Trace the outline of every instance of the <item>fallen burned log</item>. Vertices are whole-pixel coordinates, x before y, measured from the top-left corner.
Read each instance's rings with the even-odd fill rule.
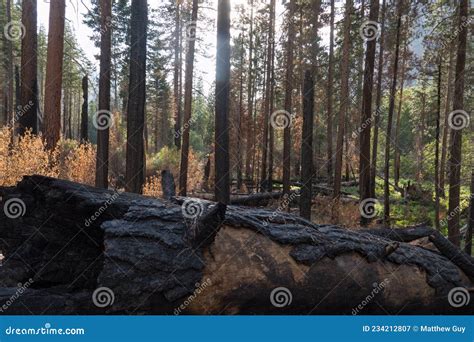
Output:
[[[3,258],[0,268],[0,312],[10,314],[320,314],[453,314],[472,313],[474,303],[468,301],[461,306],[452,300],[453,289],[472,287],[472,283],[464,272],[442,253],[370,233],[346,230],[332,225],[315,225],[299,217],[283,212],[223,205],[189,198],[177,198],[174,202],[154,199],[132,194],[102,190],[66,181],[38,176],[27,176],[16,187],[0,188],[3,209],[0,213],[0,248]]]

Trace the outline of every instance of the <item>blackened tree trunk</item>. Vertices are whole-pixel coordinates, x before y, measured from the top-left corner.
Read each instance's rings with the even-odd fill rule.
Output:
[[[271,93],[272,91],[274,81],[272,78],[272,66],[274,57],[272,53],[273,51],[272,47],[274,39],[275,19],[275,0],[271,0],[269,9],[270,13],[270,20],[268,28],[267,56],[266,67],[266,82],[265,91],[263,127],[262,152],[261,182],[261,184],[267,185],[261,189],[267,191],[268,191],[268,182],[267,178],[268,176],[267,167],[268,145],[269,126],[270,108]]]
[[[219,0],[218,5],[217,34],[216,57],[216,61],[215,122],[215,195],[216,201],[224,203],[229,203],[230,197],[229,153],[229,123],[228,125],[229,109],[230,77],[230,0]]]
[[[439,214],[440,210],[440,199],[439,176],[439,151],[440,125],[441,103],[441,93],[442,71],[442,59],[440,56],[438,67],[437,93],[437,107],[436,118],[435,141],[435,163],[434,167],[435,175],[435,226],[436,230],[440,230]]]
[[[300,198],[300,215],[304,218],[311,220],[311,214],[312,189],[313,169],[313,131],[314,97],[314,86],[313,77],[310,71],[306,71],[305,74],[303,90],[303,123],[301,149],[301,162],[303,166],[301,172],[301,182],[302,182]]]
[[[350,39],[350,32],[352,7],[352,0],[346,0],[344,20],[344,33],[342,49],[341,68],[341,82],[340,105],[338,117],[338,128],[337,139],[336,154],[333,197],[338,198],[340,195],[342,171],[342,167],[345,124],[346,113],[348,106],[349,82],[349,61]]]
[[[180,56],[181,56],[182,41],[181,36],[181,20],[180,16],[181,6],[180,7],[181,1],[176,1],[175,29],[174,34],[174,77],[173,82],[174,88],[174,113],[175,117],[174,134],[174,141],[175,145],[178,149],[181,148],[181,100],[180,96],[181,92],[181,79],[180,79],[182,63]]]
[[[381,109],[382,87],[382,82],[383,68],[384,58],[383,58],[385,38],[385,13],[386,9],[385,5],[387,1],[383,0],[382,4],[381,17],[381,28],[379,44],[379,49],[377,73],[377,87],[375,108],[376,108],[374,116],[373,147],[372,151],[371,164],[371,182],[370,197],[375,198],[376,179],[377,163],[378,143],[379,129]]]
[[[88,77],[87,75],[82,78],[82,93],[83,101],[81,111],[80,132],[80,137],[82,142],[84,142],[88,141]]]
[[[186,197],[187,191],[188,158],[190,143],[189,139],[190,133],[192,106],[192,97],[193,75],[195,48],[196,30],[198,11],[198,0],[193,0],[192,7],[191,22],[187,25],[191,25],[187,29],[187,36],[188,46],[186,54],[185,86],[184,103],[184,118],[180,168],[179,183],[179,194]]]
[[[22,24],[25,28],[21,46],[21,86],[20,103],[17,102],[17,108],[21,108],[23,114],[19,118],[19,133],[23,134],[27,129],[31,129],[32,133],[37,134],[38,130],[37,112],[38,108],[37,79],[37,44],[38,40],[37,35],[37,0],[22,0]]]
[[[14,82],[13,59],[13,50],[12,41],[6,38],[4,41],[5,54],[6,58],[5,69],[6,74],[5,74],[7,82],[6,87],[5,108],[6,114],[6,118],[7,122],[11,123],[13,118],[14,108]],[[6,22],[9,23],[12,21],[11,10],[11,0],[6,0]]]
[[[462,128],[456,126],[456,118],[459,114],[455,115],[451,115],[451,140],[449,166],[450,166],[449,183],[449,214],[451,218],[448,222],[448,238],[454,245],[459,246],[460,242],[459,221],[459,217],[461,170],[462,148]],[[459,13],[458,24],[459,33],[458,38],[454,92],[453,105],[453,111],[464,111],[464,83],[466,55],[466,50],[468,23],[468,0],[461,0]],[[460,115],[464,115],[462,112]]]
[[[470,193],[471,191],[470,200],[470,210],[468,226],[466,234],[465,243],[465,251],[468,255],[472,255],[472,242],[474,226],[474,167],[471,172],[471,176]]]
[[[274,153],[274,127],[271,125],[269,125],[269,133],[268,156],[268,190],[271,192],[273,189],[273,175]],[[275,59],[275,39],[273,39],[272,44],[272,51],[271,72],[271,79],[275,80],[275,71],[274,67]],[[274,106],[274,100],[275,88],[273,85],[270,90],[270,105],[269,112],[273,114]],[[275,35],[272,37],[275,38]]]
[[[126,174],[126,183],[125,188],[127,192],[141,193],[145,175],[144,131],[145,109],[146,87],[146,54],[148,11],[147,0],[132,0],[131,13],[131,40],[133,43],[131,47],[130,69],[127,126]]]
[[[367,47],[365,59],[365,65],[363,91],[361,123],[360,130],[360,160],[359,175],[360,197],[361,201],[371,197],[371,193],[370,162],[370,145],[372,114],[372,102],[373,78],[375,59],[376,39],[367,40]],[[377,22],[379,9],[379,0],[371,0],[369,16],[369,20]],[[361,224],[365,226],[368,222],[367,217],[361,216]]]
[[[401,0],[398,4],[397,15],[396,38],[392,81],[390,92],[388,117],[385,146],[384,182],[384,222],[386,226],[390,226],[390,202],[389,204],[390,197],[389,186],[390,160],[391,138],[393,115],[394,114],[395,98],[397,83],[398,65],[399,59],[400,39],[403,4]]]
[[[327,164],[328,184],[332,184],[333,174],[333,153],[332,149],[333,141],[333,76],[334,69],[333,65],[334,61],[334,27],[335,7],[334,0],[331,0],[330,25],[329,59],[328,63],[327,104]]]
[[[294,22],[295,6],[295,0],[290,0],[289,4],[288,27],[288,34],[286,50],[287,57],[286,55],[285,98],[284,103],[285,115],[291,115],[287,119],[284,127],[283,150],[283,192],[288,195],[290,191],[291,156],[291,128],[292,106],[293,78],[293,47],[295,36]]]
[[[248,4],[249,4],[251,13],[250,16],[249,41],[249,47],[248,51],[249,55],[248,64],[247,89],[247,104],[246,127],[245,131],[246,136],[245,171],[245,178],[249,180],[253,179],[252,166],[252,153],[253,147],[252,143],[253,139],[253,91],[254,84],[253,73],[254,58],[253,56],[254,42],[254,7],[253,9],[254,0],[250,0]]]
[[[49,149],[54,149],[60,139],[61,127],[61,100],[62,80],[63,58],[64,35],[65,15],[65,0],[50,1],[49,27],[48,36],[47,61],[46,72],[45,90],[44,115],[43,125],[44,129],[44,134],[46,145]]]
[[[239,39],[240,43],[240,66],[239,95],[239,106],[237,134],[237,189],[240,190],[242,186],[242,178],[243,174],[242,169],[243,165],[242,152],[243,139],[242,134],[242,125],[244,116],[243,103],[243,94],[244,72],[244,50],[243,35],[241,34]]]
[[[111,28],[108,22],[112,15],[111,0],[100,0],[101,16],[101,43],[100,66],[99,89],[99,105],[97,114],[95,116],[97,131],[97,146],[96,169],[96,176],[95,183],[96,187],[108,188],[109,145],[109,129],[113,119],[111,116],[110,107],[111,71]],[[101,123],[105,123],[103,126]]]

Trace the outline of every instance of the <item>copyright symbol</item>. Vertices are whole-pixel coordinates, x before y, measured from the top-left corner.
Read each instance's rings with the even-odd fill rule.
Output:
[[[412,332],[418,332],[419,329],[418,326],[413,326],[412,330],[414,331]]]

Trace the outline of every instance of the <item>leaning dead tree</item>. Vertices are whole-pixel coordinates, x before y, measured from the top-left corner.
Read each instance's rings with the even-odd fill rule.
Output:
[[[473,284],[473,260],[432,229],[419,227],[408,230],[378,230],[353,231],[330,225],[315,225],[304,219],[284,212],[247,208],[187,198],[175,198],[171,202],[128,193],[120,193],[41,176],[27,176],[16,187],[0,188],[3,209],[0,213],[0,248],[3,258],[0,268],[0,306],[6,314],[177,314],[351,314],[355,308],[363,314],[457,314],[473,312],[474,303],[456,308],[449,304],[449,292],[458,287],[469,289]],[[410,242],[421,237],[433,238],[422,246]],[[108,296],[105,302],[96,294],[102,291]],[[19,295],[19,283],[23,284]]]

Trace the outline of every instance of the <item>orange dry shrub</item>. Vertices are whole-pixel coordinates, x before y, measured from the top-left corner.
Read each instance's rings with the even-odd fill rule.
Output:
[[[57,153],[47,151],[41,136],[34,136],[29,130],[20,138],[16,137],[12,144],[12,129],[4,126],[0,131],[0,168],[1,172],[0,185],[5,186],[10,186],[14,185],[21,180],[24,175],[40,174],[45,176],[58,177],[59,171],[57,160]]]
[[[76,141],[72,140],[61,140],[54,151],[48,151],[41,136],[37,136],[28,131],[22,137],[17,137],[12,141],[12,129],[7,127],[0,128],[0,186],[10,186],[14,185],[21,180],[24,175],[29,175],[36,174],[53,177],[57,177],[87,184],[93,185],[95,178],[95,148],[90,144],[80,144]]]
[[[96,153],[95,147],[89,143],[80,144],[73,140],[74,145],[65,158],[60,160],[65,172],[63,178],[77,182],[94,186],[95,182]]]

